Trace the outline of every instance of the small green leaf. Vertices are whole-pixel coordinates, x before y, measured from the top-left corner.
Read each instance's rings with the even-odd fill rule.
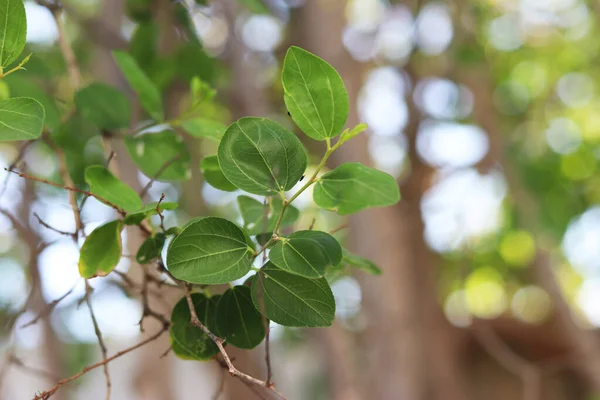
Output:
[[[323,327],[332,325],[335,315],[335,302],[333,294],[325,278],[309,279],[283,271],[269,262],[261,270],[252,285],[252,298],[257,310],[261,311],[259,300],[262,296],[264,308],[264,315],[269,319],[284,326],[299,327]]]
[[[185,144],[181,138],[171,131],[165,131],[157,133],[149,133],[138,135],[134,137],[130,136],[125,137],[125,142],[128,152],[135,163],[144,174],[159,181],[185,180],[189,178],[189,153],[187,152]]]
[[[298,181],[305,171],[307,164],[307,156],[306,151],[298,138],[279,124],[263,118],[246,117],[237,121],[228,127],[222,139],[218,149],[218,157],[220,166],[224,174],[230,182],[241,189],[254,194],[263,195],[271,195],[291,189]]]
[[[140,209],[144,205],[138,194],[130,187],[118,179],[107,169],[103,166],[95,165],[86,168],[85,175],[85,181],[90,187],[91,192],[117,206],[126,212],[134,212]]]
[[[43,106],[35,99],[23,97],[19,97],[0,101],[0,141],[7,141],[28,140],[35,139],[41,136],[45,117],[45,112]]]
[[[368,128],[367,124],[363,123],[361,123],[354,127],[353,129],[349,130],[347,129],[343,131],[340,137],[340,145],[346,142],[364,131]]]
[[[128,214],[124,219],[125,225],[137,225],[143,221],[146,218],[152,215],[158,214],[156,209],[158,202],[153,202],[145,205],[141,208],[133,212]],[[159,207],[158,207],[161,213],[165,210],[174,210],[178,208],[179,204],[172,202],[161,202]]]
[[[162,249],[164,245],[166,237],[164,233],[157,233],[157,234],[145,240],[140,247],[136,255],[136,259],[139,264],[146,264],[159,257],[160,257]]]
[[[237,200],[244,223],[244,227],[250,235],[256,235],[267,232],[273,232],[282,209],[282,200],[278,197],[271,198],[265,214],[265,205],[259,201],[249,196],[238,196]],[[288,205],[281,223],[281,227],[292,226],[299,217],[300,213],[298,209],[292,205]]]
[[[342,131],[349,112],[349,100],[344,84],[340,76],[334,68],[322,59],[311,53],[293,45],[287,50],[282,71],[282,82],[284,90],[284,100],[293,120],[305,134],[316,140],[325,140],[336,136]]]
[[[217,155],[205,157],[201,162],[200,167],[206,181],[212,186],[220,190],[227,191],[233,191],[237,190],[237,187],[227,180],[220,168]]]
[[[167,252],[167,268],[176,278],[190,283],[207,284],[221,284],[233,281],[245,275],[251,269],[251,250],[246,242],[246,238],[242,230],[233,223],[225,219],[216,217],[207,217],[194,220],[187,224],[180,233],[171,243]]]
[[[91,121],[101,129],[106,130],[114,130],[128,127],[130,122],[131,105],[126,96],[120,91],[108,85],[101,83],[92,83],[92,84],[78,91],[75,95],[75,102],[78,110],[84,118]]]
[[[115,220],[96,228],[86,239],[81,249],[78,266],[80,275],[86,279],[98,276],[106,276],[115,268],[120,260],[122,249],[121,232],[123,228],[122,220]]]
[[[343,248],[343,256],[342,260],[341,265],[349,265],[353,267],[361,270],[369,274],[374,275],[381,275],[382,271],[375,263],[368,259],[354,254]]]
[[[342,258],[342,248],[334,237],[324,232],[309,230],[295,232],[287,238],[281,238],[270,251],[269,256],[270,261],[278,267],[288,272],[310,278],[318,278],[324,276],[327,266],[338,265]]]
[[[120,51],[113,51],[113,55],[116,61],[123,73],[125,77],[133,89],[138,95],[140,103],[152,118],[157,121],[162,121],[164,117],[163,107],[160,92],[156,86],[138,65],[134,58],[127,53]]]
[[[226,125],[220,122],[205,118],[198,117],[198,118],[191,119],[181,122],[181,126],[186,132],[192,136],[199,138],[206,137],[216,141],[220,141],[227,127]]]
[[[314,201],[319,207],[337,212],[342,215],[351,214],[366,208],[388,206],[396,204],[400,199],[399,187],[396,181],[391,175],[375,169],[367,167],[359,163],[345,163],[320,177],[315,185],[313,196]]]
[[[26,40],[27,24],[24,4],[22,0],[0,0],[0,71],[8,66],[19,57],[25,46]]]
[[[236,347],[246,349],[252,349],[261,343],[265,336],[265,331],[263,322],[263,318],[253,305],[250,288],[246,286],[237,286],[227,290],[220,298],[217,308],[217,315],[216,320],[219,334],[226,339],[228,343]]]
[[[186,297],[183,297],[174,307],[171,315],[170,336],[173,344],[172,349],[178,357],[185,359],[190,359],[203,361],[212,359],[220,351],[216,345],[200,328],[196,327],[191,324],[191,315]],[[197,316],[202,323],[212,332],[216,334],[216,314],[217,304],[220,296],[214,296],[208,299],[205,295],[198,293],[193,293],[191,296]]]

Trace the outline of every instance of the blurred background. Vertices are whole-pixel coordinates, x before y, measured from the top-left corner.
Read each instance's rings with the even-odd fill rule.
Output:
[[[336,235],[353,251],[376,262],[384,272],[378,277],[359,272],[339,277],[333,282],[338,318],[331,328],[305,330],[272,326],[272,353],[276,386],[291,399],[332,400],[600,399],[600,176],[600,72],[600,2],[596,0],[348,0],[223,0],[188,2],[165,0],[66,0],[58,26],[45,4],[26,0],[28,49],[33,55],[26,68],[0,81],[0,96],[33,96],[45,105],[48,130],[54,131],[73,171],[105,161],[100,133],[80,120],[65,120],[76,88],[61,55],[59,36],[71,43],[81,70],[81,85],[100,80],[126,91],[136,103],[110,53],[111,49],[128,49],[162,91],[169,115],[177,115],[187,100],[190,78],[198,77],[216,89],[217,96],[204,113],[225,125],[244,115],[267,116],[298,132],[286,112],[279,75],[284,53],[290,45],[298,45],[329,61],[343,76],[352,105],[347,127],[366,121],[370,129],[344,146],[328,166],[356,160],[388,172],[398,179],[403,199],[397,206],[366,211],[348,218],[349,228]],[[88,310],[81,304],[85,289],[77,270],[78,250],[72,239],[41,226],[33,213],[55,228],[72,232],[75,226],[65,191],[24,180],[2,171],[0,197],[0,399],[27,399],[102,358]],[[166,336],[110,364],[113,399],[153,400],[261,399],[214,362],[182,361],[170,353]],[[110,355],[145,338],[159,328],[147,320],[143,334],[138,324],[142,311],[138,291],[123,278],[140,281],[140,268],[132,257],[142,240],[136,231],[127,231],[120,274],[92,280],[94,306]],[[214,141],[187,136],[191,179],[184,183],[155,182],[147,197],[156,201],[162,193],[183,206],[166,215],[166,226],[180,225],[198,215],[218,215],[240,220],[234,193],[222,192],[203,182],[198,160],[216,152]],[[22,155],[16,166],[38,177],[60,182],[59,165],[55,151],[41,140],[23,150],[18,143],[0,143],[0,164],[6,168]],[[105,399],[105,385],[101,368],[62,388],[52,399]],[[297,200],[303,214],[297,226],[329,230],[347,220],[316,208],[309,190]],[[150,180],[135,168],[119,136],[109,138],[121,178],[138,190]],[[109,208],[89,198],[82,214],[88,232],[115,215]],[[253,352],[231,351],[239,370],[264,375],[262,346]],[[152,288],[151,297],[157,308],[168,314],[180,293]],[[319,144],[306,142],[314,165],[325,150]]]

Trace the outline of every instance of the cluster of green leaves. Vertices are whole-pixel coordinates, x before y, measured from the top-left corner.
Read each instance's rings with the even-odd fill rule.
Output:
[[[247,192],[237,198],[243,226],[215,215],[193,219],[181,228],[157,229],[151,224],[150,217],[178,207],[178,203],[158,201],[145,204],[141,196],[102,164],[86,165],[81,181],[73,179],[98,199],[118,211],[121,216],[94,229],[86,238],[80,250],[79,272],[86,279],[105,276],[112,272],[122,257],[122,231],[126,225],[140,225],[148,235],[135,256],[140,264],[163,263],[173,277],[185,283],[200,285],[204,290],[191,296],[198,317],[213,332],[234,346],[250,350],[265,338],[265,321],[271,321],[290,327],[329,327],[335,316],[335,301],[328,279],[348,265],[373,273],[380,273],[372,262],[350,253],[329,233],[315,230],[291,231],[301,213],[292,203],[304,191],[314,185],[313,200],[318,207],[345,215],[368,208],[393,205],[399,200],[399,189],[393,176],[357,163],[347,163],[320,175],[329,157],[346,142],[366,128],[364,124],[344,130],[349,110],[349,100],[343,81],[333,67],[320,58],[298,47],[292,47],[287,51],[282,72],[284,100],[296,125],[309,137],[327,145],[325,155],[311,176],[304,179],[308,164],[307,152],[297,135],[276,122],[256,117],[241,118],[227,127],[202,115],[202,110],[215,94],[209,85],[198,78],[191,79],[190,106],[176,119],[166,120],[160,87],[149,71],[142,69],[134,52],[113,52],[114,59],[137,97],[148,121],[142,128],[131,129],[130,113],[132,109],[128,97],[116,88],[95,81],[76,91],[68,120],[56,129],[46,126],[52,139],[62,147],[68,144],[60,134],[65,127],[93,126],[96,131],[109,135],[117,131],[124,133],[124,142],[132,160],[143,173],[154,179],[169,181],[188,179],[191,168],[200,168],[207,182],[220,190]],[[39,137],[44,125],[44,110],[40,103],[31,98],[12,98],[0,102],[0,140],[27,140]],[[170,331],[174,352],[182,358],[204,360],[214,356],[218,349],[208,336],[190,324],[190,312],[186,298],[182,298],[172,311]],[[23,48],[26,23],[22,0],[1,0],[3,11],[12,18],[7,22],[0,18],[1,43],[0,64],[3,69],[16,59]],[[175,127],[194,137],[206,137],[218,143],[217,154],[205,157],[199,166],[192,166],[182,137]],[[230,288],[221,295],[209,295],[209,285],[229,284]],[[232,284],[250,274],[244,284]],[[146,23],[142,12],[136,17]]]

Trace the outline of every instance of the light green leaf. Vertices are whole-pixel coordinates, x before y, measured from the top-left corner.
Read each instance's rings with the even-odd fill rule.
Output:
[[[224,174],[230,182],[241,189],[254,194],[263,195],[271,195],[291,189],[303,175],[307,165],[307,156],[306,151],[298,138],[279,124],[266,119],[249,117],[240,119],[228,127],[222,139],[218,149],[218,157],[220,166]]]
[[[380,268],[374,263],[370,260],[360,256],[354,254],[350,252],[344,248],[343,251],[342,265],[346,264],[358,269],[359,269],[372,275],[380,275],[382,272]]]
[[[171,243],[167,252],[167,268],[176,278],[187,282],[201,284],[221,284],[230,282],[243,276],[250,270],[251,266],[250,258],[252,251],[246,242],[246,238],[242,230],[233,223],[225,219],[216,217],[207,217],[194,220],[187,224],[180,233]]]
[[[118,179],[107,169],[103,166],[95,165],[86,168],[85,175],[85,181],[90,187],[91,192],[117,206],[128,213],[137,211],[144,205],[138,194],[130,187]]]
[[[156,209],[158,202],[153,202],[145,205],[139,209],[133,212],[128,214],[124,219],[125,225],[137,225],[143,221],[146,218],[152,215],[158,214]],[[161,202],[158,208],[161,212],[161,213],[165,210],[173,210],[177,209],[179,205],[174,202]]]
[[[347,129],[343,131],[340,137],[340,145],[346,142],[364,131],[368,128],[367,124],[363,123],[362,123],[360,124],[359,124],[353,128],[351,130]]]
[[[293,45],[287,50],[282,71],[282,82],[284,90],[284,101],[293,120],[305,134],[316,140],[325,140],[336,136],[341,133],[347,118],[349,110],[349,100],[344,84],[340,76],[334,68],[322,59],[311,53]]]
[[[320,177],[315,184],[313,195],[313,199],[319,207],[337,212],[342,215],[351,214],[366,208],[388,206],[396,204],[400,198],[399,188],[396,181],[391,175],[375,169],[367,167],[359,163],[345,163]]]
[[[332,325],[335,315],[335,302],[333,294],[325,278],[309,279],[283,271],[269,262],[262,269],[252,283],[252,298],[257,310],[261,311],[260,300],[262,296],[264,308],[264,315],[269,319],[284,326],[301,327],[323,327]]]
[[[123,228],[123,223],[119,220],[115,220],[96,228],[86,239],[81,249],[78,266],[80,275],[86,279],[98,276],[106,276],[115,268],[120,260],[122,249],[121,232]]]
[[[205,137],[218,141],[221,139],[227,127],[226,125],[220,122],[213,120],[205,118],[198,117],[198,118],[191,119],[181,122],[181,126],[186,132],[192,136],[200,138]]]
[[[244,227],[250,235],[256,235],[267,232],[273,232],[282,209],[282,200],[278,197],[271,198],[267,206],[266,216],[265,213],[265,205],[259,201],[249,196],[238,196],[237,200],[244,223]],[[300,213],[298,209],[292,205],[288,205],[281,223],[281,227],[292,226],[299,217]]]
[[[191,315],[186,297],[183,297],[174,307],[171,315],[170,336],[174,353],[179,357],[185,359],[190,359],[203,361],[212,359],[219,351],[216,345],[200,328],[196,327],[191,324]],[[212,332],[216,334],[216,310],[218,301],[220,296],[214,296],[208,299],[205,295],[198,293],[193,293],[191,296],[197,316],[202,323]]]
[[[261,343],[265,336],[265,332],[263,318],[253,305],[250,288],[246,286],[237,286],[227,290],[221,297],[217,306],[217,313],[216,320],[218,331],[220,336],[225,338],[229,344],[239,348],[248,349],[252,349]]]
[[[274,245],[269,254],[270,261],[278,267],[288,272],[310,278],[318,278],[324,276],[327,266],[338,265],[342,258],[342,248],[334,237],[325,232],[309,230],[295,232],[287,238],[282,238]]]
[[[260,0],[238,0],[238,2],[244,6],[251,12],[254,14],[269,14],[271,13],[268,7]]]
[[[159,257],[160,257],[162,249],[164,245],[166,237],[164,233],[160,232],[155,235],[146,239],[142,244],[138,250],[136,255],[136,259],[138,263],[142,264],[146,264]]]
[[[7,141],[28,140],[35,139],[41,136],[45,117],[45,111],[41,104],[36,100],[31,98],[19,97],[0,101],[0,141]]]
[[[111,86],[96,82],[78,91],[75,95],[75,102],[78,110],[84,118],[91,121],[101,129],[108,130],[114,130],[128,127],[130,122],[131,105],[128,99],[122,92]]]
[[[189,153],[187,152],[185,144],[181,138],[171,131],[165,131],[157,133],[149,133],[138,135],[134,137],[130,136],[125,137],[125,142],[128,152],[135,163],[144,174],[159,181],[185,180],[189,178]]]
[[[127,53],[120,51],[113,51],[113,55],[116,61],[123,73],[125,77],[133,89],[138,95],[140,103],[152,118],[157,121],[162,121],[164,118],[163,106],[160,92],[156,86],[138,65],[134,58]]]
[[[206,181],[212,186],[220,190],[227,191],[233,191],[237,190],[237,187],[227,180],[220,167],[219,164],[217,155],[205,157],[201,162],[200,167]]]
[[[3,70],[19,57],[25,46],[26,40],[27,25],[26,16],[24,5],[22,0],[0,0],[0,68]]]

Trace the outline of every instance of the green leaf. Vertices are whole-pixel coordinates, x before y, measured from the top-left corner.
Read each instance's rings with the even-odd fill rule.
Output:
[[[146,218],[152,215],[158,214],[156,209],[158,202],[153,202],[145,205],[136,211],[129,214],[124,218],[125,225],[137,225],[143,221]],[[173,210],[177,209],[179,205],[174,202],[161,202],[159,207],[158,207],[161,213],[165,210]]]
[[[170,335],[173,345],[173,350],[178,357],[185,359],[191,359],[203,361],[212,359],[220,351],[216,345],[200,328],[196,327],[191,324],[191,315],[186,297],[184,297],[174,306],[171,316]],[[220,296],[214,296],[208,299],[205,295],[198,293],[193,293],[191,296],[197,316],[202,323],[212,332],[216,333],[216,314],[217,304]]]
[[[344,248],[343,253],[342,261],[341,265],[349,265],[353,267],[361,270],[369,274],[374,275],[379,275],[383,272],[381,270],[375,263],[368,259],[354,254],[350,252]]]
[[[25,46],[26,40],[27,25],[26,16],[24,5],[22,0],[0,0],[0,66],[2,70],[18,58]]]
[[[325,61],[313,54],[296,46],[291,46],[286,54],[282,71],[282,82],[284,90],[284,100],[293,120],[305,134],[316,140],[325,140],[336,136],[342,131],[349,112],[349,99],[343,81],[335,69]]]
[[[122,249],[121,232],[123,228],[123,223],[119,220],[115,220],[96,228],[86,239],[81,249],[78,266],[80,275],[86,279],[98,276],[106,276],[115,268],[120,260]]]
[[[26,97],[34,99],[40,103],[44,109],[45,117],[44,122],[44,126],[51,130],[57,130],[61,122],[61,113],[58,109],[55,98],[48,94],[44,85],[40,83],[52,78],[34,79],[26,73],[21,74],[11,74],[1,80],[7,83],[10,89],[10,94],[12,98],[22,97]]]
[[[164,131],[157,133],[149,133],[138,135],[134,137],[130,136],[125,137],[125,142],[128,152],[135,163],[144,174],[159,181],[185,180],[189,178],[189,153],[187,152],[185,144],[181,138],[171,131]]]
[[[163,107],[160,92],[156,86],[138,65],[134,58],[130,55],[121,51],[113,51],[113,55],[116,61],[123,73],[125,77],[133,89],[138,95],[140,103],[152,118],[157,121],[162,121],[164,117]]]
[[[181,123],[182,128],[190,135],[198,138],[205,137],[218,141],[221,139],[227,127],[226,125],[220,122],[205,118],[201,118],[197,118],[186,120]]]
[[[268,7],[260,0],[238,0],[238,2],[247,8],[251,13],[256,14],[269,14],[271,13]]]
[[[43,106],[36,100],[31,98],[19,97],[0,101],[0,141],[7,141],[28,140],[35,139],[41,136],[45,117],[45,112]]]
[[[118,179],[107,169],[103,166],[95,165],[86,168],[85,175],[85,181],[90,187],[91,192],[117,206],[128,213],[137,211],[144,205],[138,194],[130,187]]]
[[[242,230],[233,223],[225,219],[216,217],[206,217],[194,220],[187,224],[180,233],[171,243],[167,252],[167,268],[176,278],[187,282],[201,284],[223,284],[242,277],[251,269],[251,250],[246,242],[246,238]]]
[[[278,267],[288,272],[310,278],[318,278],[324,276],[327,266],[338,265],[342,258],[342,248],[334,237],[325,232],[309,230],[295,232],[287,238],[280,238],[278,242],[274,245],[269,254],[270,261]]]
[[[101,83],[93,83],[88,86],[78,91],[75,95],[75,103],[82,116],[86,119],[91,121],[101,129],[108,130],[114,130],[128,127],[130,122],[131,105],[126,96],[120,91],[108,85]]]
[[[313,199],[319,207],[337,212],[342,215],[351,214],[366,208],[388,206],[396,204],[400,198],[399,188],[396,181],[391,175],[375,169],[367,167],[359,163],[345,163],[320,177],[315,184],[313,195]]]
[[[164,233],[159,233],[145,240],[140,247],[136,255],[136,259],[139,264],[146,264],[159,257],[160,257],[162,249],[164,245],[166,237]]]
[[[356,125],[352,130],[347,129],[343,131],[340,137],[340,145],[346,142],[364,131],[368,128],[367,124],[363,123]]]
[[[219,334],[226,339],[228,343],[236,347],[246,349],[252,349],[261,343],[265,336],[265,328],[263,322],[263,318],[253,305],[250,288],[246,286],[237,286],[227,290],[221,297],[218,304],[216,321]]]
[[[332,325],[335,315],[335,302],[333,294],[325,278],[309,279],[286,272],[268,262],[261,270],[252,283],[252,298],[257,310],[261,311],[259,300],[262,296],[264,308],[264,315],[269,319],[284,326],[299,327],[323,327]]]
[[[205,157],[201,162],[200,167],[206,181],[212,186],[218,189],[225,191],[233,191],[237,190],[237,187],[227,180],[220,167],[219,164],[217,155]]]
[[[242,195],[237,198],[237,200],[244,223],[244,227],[250,235],[256,235],[267,232],[273,232],[282,209],[282,200],[278,197],[271,198],[267,208],[267,212],[265,216],[265,205],[259,201],[249,196]],[[281,227],[291,226],[298,218],[300,214],[299,210],[292,205],[288,205],[282,220]]]
[[[291,189],[303,175],[307,165],[307,156],[306,151],[298,138],[279,124],[263,118],[248,117],[239,120],[228,127],[222,139],[218,149],[218,155],[219,163],[224,174],[230,182],[241,189],[254,194],[263,195],[271,195]]]

